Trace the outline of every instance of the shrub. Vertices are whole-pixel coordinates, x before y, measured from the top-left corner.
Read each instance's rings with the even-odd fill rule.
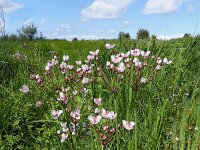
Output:
[[[149,38],[149,31],[145,29],[139,29],[137,33],[137,39],[145,39]]]
[[[119,32],[118,39],[131,39],[131,37],[129,33],[121,32]]]
[[[192,37],[190,33],[185,33],[183,37],[184,38],[188,38]]]
[[[152,39],[157,39],[157,36],[156,35],[152,35],[151,38]]]
[[[33,40],[39,37],[36,35],[38,34],[38,30],[36,26],[33,24],[30,25],[27,25],[23,26],[19,29],[18,30],[17,32],[19,33],[19,38],[24,39]]]
[[[74,38],[73,37],[72,42],[75,42],[79,40],[77,38]]]

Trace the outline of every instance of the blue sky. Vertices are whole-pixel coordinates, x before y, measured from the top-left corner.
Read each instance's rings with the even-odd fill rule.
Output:
[[[47,38],[61,38],[70,40],[75,37],[79,39],[90,39],[113,38],[117,38],[119,31],[129,32],[132,38],[136,38],[136,33],[139,28],[144,28],[149,30],[151,34],[154,34],[158,37],[168,39],[181,36],[185,33],[200,33],[200,0],[0,0],[0,3],[3,7],[6,24],[6,31],[9,33],[16,33],[16,30],[23,25],[34,23]],[[197,26],[195,31],[196,24]]]

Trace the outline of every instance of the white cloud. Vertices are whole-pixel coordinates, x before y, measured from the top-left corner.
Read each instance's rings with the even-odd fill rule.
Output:
[[[67,30],[65,29],[70,29],[71,27],[67,24],[61,24],[60,26],[61,28]]]
[[[88,22],[89,20],[85,18],[82,18],[81,20],[81,24],[82,22],[83,24]]]
[[[33,20],[30,18],[28,18],[28,19],[24,21],[24,25],[29,25],[33,24]]]
[[[90,18],[107,19],[113,19],[118,18],[123,15],[123,14],[126,10],[128,6],[129,5],[136,0],[122,0],[124,1],[118,0],[94,0],[90,5],[85,8],[81,10],[81,15],[84,17],[89,19]]]
[[[181,38],[185,35],[183,34],[176,34],[174,35],[161,35],[157,36],[157,39],[168,40],[172,39]]]
[[[45,20],[44,18],[40,20],[40,25],[42,25],[46,22],[46,18]]]
[[[4,7],[3,8],[3,10],[5,13],[9,13],[14,12],[14,11],[23,7],[23,5],[19,3],[15,2],[12,0],[0,0],[0,6]]]
[[[200,9],[200,1],[198,0],[193,0],[189,1],[189,2],[186,9],[188,12],[194,12]]]
[[[94,40],[106,38],[106,39],[109,38],[109,39],[112,37],[106,37],[98,36],[94,34],[83,34],[81,35],[71,35],[69,36],[71,39],[77,37],[75,38],[81,39],[90,40]]]
[[[99,33],[103,33],[105,31],[101,29],[99,29],[95,32]]]
[[[127,21],[123,21],[124,26],[125,25],[128,25],[129,23],[129,21],[125,20]]]
[[[113,29],[108,32],[110,33],[116,33],[117,32],[116,29]]]
[[[68,30],[72,27],[70,25],[66,24],[61,24],[60,27],[56,28],[56,31],[59,32],[70,31]]]
[[[106,39],[113,39],[113,37],[109,36],[99,36],[95,34],[66,34],[58,33],[48,32],[50,33],[46,33],[45,36],[49,39],[55,39],[55,38],[59,39],[63,39],[72,40],[74,38],[78,38],[78,40],[84,39],[87,40],[91,40]]]
[[[187,1],[188,0],[148,0],[144,7],[143,13],[144,12],[146,14],[164,14],[171,13],[175,11],[181,7],[183,3]]]

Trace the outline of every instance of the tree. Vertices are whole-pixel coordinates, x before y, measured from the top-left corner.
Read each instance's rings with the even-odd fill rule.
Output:
[[[149,31],[145,29],[139,29],[137,33],[137,39],[148,39],[149,37]]]
[[[118,39],[131,39],[131,37],[129,33],[121,32],[119,32]]]
[[[43,32],[40,32],[40,36],[36,38],[40,40],[46,39],[46,37],[41,33]]]
[[[183,37],[184,38],[190,38],[191,36],[190,32],[189,34],[187,33],[185,33]]]
[[[156,35],[152,35],[151,38],[152,39],[157,39],[157,36]]]
[[[78,38],[74,38],[73,37],[72,42],[77,42],[78,40]]]
[[[35,24],[30,24],[32,25],[27,25],[23,26],[18,30],[19,36],[20,38],[25,39],[33,40],[39,37],[37,37],[38,31],[38,30],[36,26],[33,25]]]

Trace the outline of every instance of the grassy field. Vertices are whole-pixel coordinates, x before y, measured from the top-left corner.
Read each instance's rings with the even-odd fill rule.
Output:
[[[123,41],[113,40],[83,41],[71,42],[59,40],[19,41],[0,41],[0,139],[0,149],[6,149],[98,149],[123,150],[127,149],[132,150],[146,150],[150,149],[155,150],[175,150],[179,149],[184,150],[190,150],[200,149],[200,66],[200,38],[186,38],[167,41],[141,40],[133,40]],[[169,65],[163,65],[161,70],[156,72],[149,64],[151,63],[151,56],[147,60],[147,66],[141,71],[139,76],[137,69],[133,66],[121,73],[114,73],[106,68],[106,62],[110,60],[110,55],[117,54],[120,52],[127,52],[135,48],[147,51],[151,51],[150,55],[155,57],[154,66],[158,56],[162,59],[166,57],[174,62]],[[100,49],[98,59],[93,60],[94,67],[91,72],[85,76],[93,80],[87,85],[83,85],[79,82],[74,72],[67,69],[65,75],[61,75],[59,68],[52,68],[50,75],[45,75],[45,67],[48,61],[52,59],[54,55],[58,56],[58,62],[61,63],[63,55],[69,55],[69,64],[73,64],[76,68],[74,61],[79,60],[84,61],[90,51],[94,51]],[[96,125],[91,125],[88,118],[97,107],[101,110],[104,108],[109,111],[113,111],[118,114],[114,121],[103,119]],[[79,123],[74,136],[71,128],[65,142],[61,143],[61,135],[57,134],[57,130],[60,130],[60,122],[67,122],[67,126],[72,123]],[[60,103],[56,100],[59,96],[58,92],[63,87],[67,88],[70,87],[67,93],[69,99],[67,104]],[[136,125],[130,131],[123,128],[121,120],[134,121]],[[44,82],[39,86],[35,81],[30,79],[30,75],[40,74]],[[53,119],[51,115],[51,110],[63,110],[63,113],[58,120]],[[70,112],[74,112],[77,108],[81,108],[80,119],[72,119]],[[86,97],[81,91],[77,96],[73,97],[71,89],[75,89],[80,92],[85,86],[88,90]],[[24,85],[28,85],[30,91],[27,93],[22,93],[19,89]],[[137,76],[149,78],[148,82],[141,85]],[[102,98],[102,104],[98,106],[93,102],[93,98]],[[106,42],[115,44],[114,48],[109,50],[104,47]],[[36,106],[36,101],[42,101],[42,106]],[[111,134],[108,130],[115,127],[115,132]],[[110,129],[104,129],[106,125]],[[69,112],[65,111],[68,107]]]

